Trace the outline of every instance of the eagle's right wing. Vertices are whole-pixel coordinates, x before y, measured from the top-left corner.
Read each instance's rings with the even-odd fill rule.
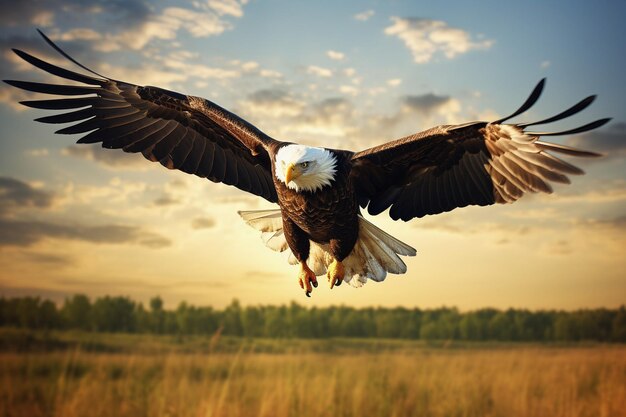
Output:
[[[66,58],[96,76],[80,74],[48,63],[20,50],[13,50],[17,55],[29,63],[49,73],[85,85],[61,85],[9,80],[5,80],[8,84],[29,91],[68,97],[59,99],[26,101],[21,103],[32,108],[73,111],[35,119],[40,122],[57,124],[80,122],[55,132],[61,134],[85,134],[77,143],[102,143],[103,148],[120,149],[126,152],[140,152],[149,160],[159,162],[167,168],[176,169],[208,179],[214,182],[221,182],[262,197],[271,202],[277,201],[271,169],[270,151],[280,144],[249,123],[208,100],[149,86],[145,87],[110,79],[92,71],[77,62],[40,32],[46,41]]]
[[[528,110],[540,96],[544,83],[543,79],[522,106],[510,116],[491,122],[475,122],[454,126],[441,126],[356,153],[352,158],[352,179],[360,205],[368,208],[369,213],[375,215],[389,208],[391,218],[405,220],[448,211],[470,205],[486,206],[496,203],[512,203],[528,192],[552,192],[551,182],[569,183],[567,175],[584,173],[580,169],[548,153],[553,152],[583,157],[600,155],[593,153],[539,140],[539,136],[549,136],[579,133],[600,127],[611,119],[601,119],[577,128],[559,132],[531,132],[524,130],[529,126],[548,123],[560,120],[582,111],[594,100],[595,96],[590,96],[568,109],[552,117],[538,122],[522,124],[503,124],[503,122]]]

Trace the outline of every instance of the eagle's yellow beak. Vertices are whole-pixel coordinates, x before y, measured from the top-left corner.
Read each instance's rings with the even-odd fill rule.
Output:
[[[293,180],[297,178],[301,175],[301,171],[299,169],[296,165],[292,163],[287,166],[285,173],[285,184],[288,184]]]

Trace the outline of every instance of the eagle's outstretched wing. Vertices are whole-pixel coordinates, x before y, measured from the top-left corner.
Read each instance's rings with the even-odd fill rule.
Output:
[[[127,152],[140,152],[150,161],[158,161],[168,168],[181,170],[217,182],[222,182],[265,198],[271,202],[277,202],[277,197],[272,178],[270,158],[268,150],[279,143],[244,120],[208,100],[149,86],[139,86],[107,78],[78,63],[40,32],[48,43],[66,58],[94,75],[84,75],[55,66],[20,50],[13,50],[20,58],[49,73],[85,85],[61,85],[9,80],[5,80],[8,84],[28,91],[71,97],[46,100],[24,101],[20,103],[37,109],[68,110],[73,111],[35,119],[40,122],[54,124],[80,122],[55,132],[62,134],[86,134],[77,143],[101,143],[104,148],[121,149]]]
[[[370,214],[378,214],[390,207],[390,215],[394,220],[401,219],[405,221],[430,214],[435,214],[470,205],[485,205],[514,202],[526,192],[551,192],[550,182],[570,183],[567,174],[583,174],[582,170],[552,155],[548,151],[583,157],[594,156],[598,154],[538,140],[540,136],[550,136],[580,133],[602,126],[611,119],[602,119],[577,128],[559,132],[526,132],[525,127],[557,121],[578,113],[592,103],[596,96],[591,96],[555,116],[534,123],[516,124],[501,124],[507,120],[528,110],[539,98],[545,83],[545,78],[535,88],[524,104],[514,114],[493,122],[474,122],[462,125],[451,125],[441,126],[356,153],[352,156],[353,168],[351,173],[360,205],[367,208]]]

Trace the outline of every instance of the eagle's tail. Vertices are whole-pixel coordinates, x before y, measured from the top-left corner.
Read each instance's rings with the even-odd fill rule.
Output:
[[[362,286],[369,278],[376,281],[384,280],[388,272],[398,274],[405,273],[407,269],[405,264],[399,256],[413,256],[417,253],[415,249],[390,235],[363,218],[359,215],[359,237],[351,253],[343,262],[345,269],[345,281],[356,287]],[[239,211],[240,215],[248,225],[262,232],[262,238],[266,246],[275,251],[282,252],[287,251],[289,263],[294,265],[298,263],[288,246],[282,228],[282,217],[279,209],[269,210]],[[333,259],[330,253],[328,244],[321,244],[311,241],[311,248],[307,263],[317,276],[324,275]]]

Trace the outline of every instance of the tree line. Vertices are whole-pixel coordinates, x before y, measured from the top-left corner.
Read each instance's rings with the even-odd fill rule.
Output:
[[[74,329],[98,332],[118,332],[187,335],[198,334],[210,335],[220,332],[225,335],[248,337],[291,338],[318,338],[341,337],[418,339],[427,340],[510,341],[575,341],[626,342],[626,307],[615,309],[584,309],[573,311],[511,309],[503,310],[487,308],[462,313],[455,308],[422,309],[369,307],[359,308],[340,306],[306,308],[296,303],[278,306],[242,306],[235,300],[222,310],[209,307],[197,307],[182,301],[176,309],[166,310],[160,297],[152,298],[147,307],[124,296],[104,296],[92,300],[84,295],[74,295],[58,305],[51,301],[37,297],[0,298],[0,326],[6,326],[31,329]]]

